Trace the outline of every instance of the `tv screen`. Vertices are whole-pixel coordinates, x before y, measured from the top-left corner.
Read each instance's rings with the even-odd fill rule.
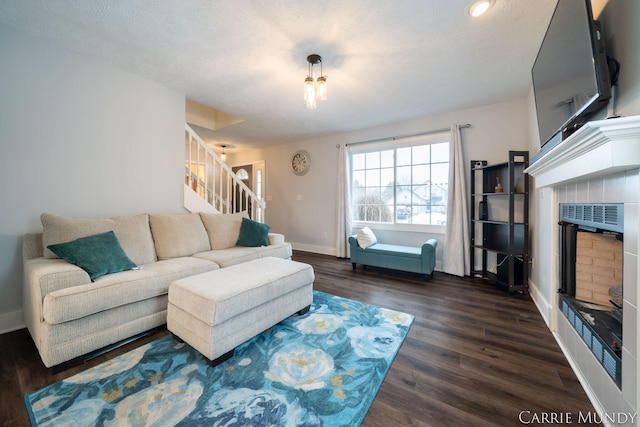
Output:
[[[563,132],[569,133],[582,125],[596,112],[606,106],[611,94],[611,87],[603,38],[598,22],[593,19],[590,0],[559,0],[532,69],[532,76],[541,146],[553,139],[555,144],[561,141]]]

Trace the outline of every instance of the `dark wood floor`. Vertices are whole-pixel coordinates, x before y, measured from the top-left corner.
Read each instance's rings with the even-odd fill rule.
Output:
[[[578,381],[530,298],[523,295],[509,296],[499,288],[476,279],[463,279],[436,272],[431,281],[425,282],[421,276],[398,273],[372,268],[352,270],[350,262],[333,257],[296,251],[293,259],[311,264],[316,274],[315,289],[329,293],[413,314],[416,319],[385,380],[362,426],[523,426],[519,419],[529,422],[546,416],[548,420],[570,412],[575,422],[579,412],[586,413],[594,410]],[[23,399],[25,394],[71,375],[165,334],[166,330],[140,340],[79,366],[54,375],[42,365],[32,340],[25,329],[0,335],[0,426],[30,426]],[[559,425],[568,424],[547,422],[530,424]]]

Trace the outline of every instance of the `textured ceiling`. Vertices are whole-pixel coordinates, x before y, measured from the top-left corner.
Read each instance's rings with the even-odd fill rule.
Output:
[[[243,122],[206,134],[206,139],[213,144],[231,144],[239,148],[282,143],[359,129],[492,103],[524,96],[530,84],[530,70],[557,0],[497,0],[493,8],[481,18],[472,18],[465,12],[472,0],[413,0],[391,1],[357,0],[327,1],[283,0],[0,0],[0,22],[184,92],[188,98],[241,118]],[[306,56],[318,52],[323,58],[323,69],[328,78],[328,100],[319,102],[317,110],[306,110],[303,98],[303,80],[307,73]]]

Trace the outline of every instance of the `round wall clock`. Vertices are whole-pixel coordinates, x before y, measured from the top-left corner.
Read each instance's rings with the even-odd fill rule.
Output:
[[[310,164],[310,157],[309,153],[303,150],[297,150],[293,155],[291,159],[291,167],[293,172],[297,175],[303,175],[309,170]]]

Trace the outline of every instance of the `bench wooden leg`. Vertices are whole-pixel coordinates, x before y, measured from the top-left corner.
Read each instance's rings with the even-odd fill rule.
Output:
[[[301,316],[307,313],[310,309],[310,305],[309,305],[298,311],[297,314]]]
[[[234,356],[235,349],[233,349],[228,352],[224,354],[213,360],[211,360],[205,357],[205,358],[211,367],[214,367],[224,362]]]
[[[208,359],[204,356],[202,356],[207,362],[210,366],[214,367],[224,362],[234,356],[235,349],[233,349],[228,352],[224,354],[213,360]],[[180,343],[185,343],[185,341],[175,334],[171,333],[172,337],[177,341]]]
[[[356,263],[352,263],[352,269],[355,270],[356,268]]]

